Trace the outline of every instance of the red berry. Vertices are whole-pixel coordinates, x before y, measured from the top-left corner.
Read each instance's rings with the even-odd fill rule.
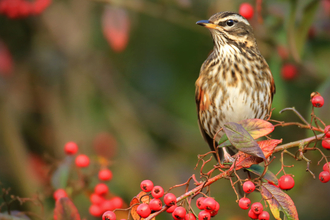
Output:
[[[244,210],[246,210],[250,208],[251,203],[250,199],[243,197],[245,198],[241,198],[239,201],[239,207]]]
[[[137,213],[138,213],[140,217],[145,218],[149,216],[151,212],[151,210],[148,204],[143,203],[141,204],[137,207]]]
[[[254,14],[254,10],[252,6],[248,3],[242,3],[240,6],[239,10],[239,14],[246,18],[247,19],[248,19],[252,18]]]
[[[164,197],[164,202],[167,206],[171,206],[176,204],[176,197],[175,195],[171,193],[167,193]]]
[[[107,193],[108,191],[109,190],[107,185],[103,183],[100,183],[96,185],[94,189],[94,192],[99,195],[103,195]]]
[[[207,198],[204,197],[201,197],[196,200],[196,204],[197,208],[200,208],[198,209],[203,210],[205,208],[204,205],[203,201]]]
[[[110,200],[112,203],[114,207],[114,209],[122,208],[122,207],[124,203],[123,199],[121,197],[117,196],[115,197],[114,197]]]
[[[210,212],[212,218],[213,217],[216,215],[217,215],[218,211],[219,211],[220,207],[219,203],[215,201],[216,205],[215,209]]]
[[[180,206],[176,208],[175,208],[173,212],[172,211],[172,215],[175,220],[179,220],[184,218],[186,214],[186,209]]]
[[[330,125],[329,125],[325,127],[324,132],[326,137],[330,138]]]
[[[149,203],[149,208],[150,206],[151,210],[155,211],[159,211],[162,207],[162,203],[160,199],[154,198],[155,199],[151,199]]]
[[[282,66],[281,73],[283,79],[286,80],[294,80],[292,79],[296,78],[297,74],[297,69],[295,65],[291,64],[286,64]]]
[[[211,216],[212,217],[213,217],[218,214],[218,211],[214,211],[214,210],[210,212]]]
[[[259,215],[263,210],[263,206],[260,202],[256,202],[251,205],[251,209],[255,214]]]
[[[328,150],[330,149],[330,139],[326,139],[322,140],[322,147]]]
[[[89,165],[90,161],[89,157],[87,155],[81,154],[82,155],[78,155],[75,160],[76,166],[81,167],[87,167]]]
[[[248,216],[252,219],[258,219],[258,215],[254,213],[252,209],[250,209],[248,213]]]
[[[113,211],[115,209],[114,205],[111,200],[105,200],[101,205],[101,207],[103,211],[103,212],[108,211]]]
[[[203,202],[202,206],[203,206],[206,211],[211,211],[215,210],[216,206],[216,202],[217,203],[213,198],[209,197],[203,200]]]
[[[288,175],[284,175],[280,177],[279,182],[279,187],[284,190],[289,190],[293,188],[295,184],[294,179],[293,180],[292,176]]]
[[[56,201],[61,198],[63,197],[67,197],[67,194],[65,190],[63,189],[58,189],[53,193],[53,197],[55,200]]]
[[[200,212],[199,212],[198,216],[198,220],[210,220],[211,216],[210,212],[203,210]]]
[[[97,217],[101,217],[101,216],[103,212],[100,206],[93,204],[89,207],[89,213],[93,216]]]
[[[243,191],[246,193],[250,193],[254,191],[255,190],[255,186],[253,182],[251,181],[246,181],[245,183],[244,181],[243,187]]]
[[[155,198],[160,198],[164,195],[164,191],[162,187],[160,186],[154,186],[151,192],[152,196]]]
[[[192,213],[187,214],[185,216],[185,220],[196,220],[196,218],[194,214]]]
[[[321,95],[317,95],[313,97],[311,101],[313,106],[319,108],[323,106],[324,102],[324,100],[322,96]]]
[[[100,170],[98,174],[99,179],[105,181],[110,181],[112,178],[112,172],[108,169],[102,169],[104,170]]]
[[[258,217],[259,220],[269,220],[270,216],[268,212],[267,211],[263,211]]]
[[[105,199],[99,195],[95,193],[93,193],[92,195],[91,193],[90,200],[92,204],[94,204],[99,205],[105,201]]]
[[[322,183],[325,183],[329,181],[330,179],[330,175],[329,171],[323,171],[319,174],[319,178]]]
[[[116,220],[116,216],[114,212],[112,211],[108,211],[104,212],[102,216],[102,220]]]
[[[330,172],[329,170],[330,164],[330,162],[326,163],[325,163],[323,167],[323,170],[326,171]]]
[[[153,189],[154,185],[152,181],[150,180],[143,180],[140,185],[141,189],[145,192],[149,192]]]
[[[67,155],[75,155],[73,154],[77,153],[78,149],[78,145],[74,142],[69,142],[65,144],[64,149],[64,150]]]
[[[172,213],[175,209],[177,206],[176,204],[171,206],[165,211],[168,213]]]

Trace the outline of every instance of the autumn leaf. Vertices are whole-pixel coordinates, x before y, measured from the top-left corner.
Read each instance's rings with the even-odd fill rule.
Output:
[[[223,129],[232,145],[238,149],[240,151],[250,155],[264,159],[266,159],[261,149],[258,144],[248,132],[244,129],[242,125],[232,122],[227,122],[223,127]]]
[[[130,211],[130,213],[133,219],[136,220],[142,220],[145,218],[141,218],[138,214],[136,210],[137,210],[138,204],[144,203],[148,204],[150,200],[151,200],[149,195],[146,192],[142,191],[136,196],[134,197],[133,198],[130,203],[130,207],[132,207]],[[154,217],[153,219],[155,219]]]
[[[245,130],[255,139],[265,136],[272,132],[274,129],[274,125],[267,121],[260,119],[248,119],[238,122],[238,124],[242,125]]]
[[[233,156],[234,159],[237,159],[236,166],[236,170],[243,168],[248,168],[252,166],[250,165],[262,163],[260,162],[264,161],[262,159],[245,153],[240,151],[240,152]],[[282,142],[282,140],[272,139],[268,140],[265,140],[257,142],[263,152],[265,156],[265,158],[267,158],[271,156],[275,148],[278,144]]]
[[[63,197],[56,201],[54,212],[54,219],[59,220],[80,220],[80,216],[77,209],[70,199],[67,197]]]
[[[283,212],[285,217],[289,220],[298,220],[298,214],[295,206],[294,203],[290,197],[280,189],[277,187],[271,184],[267,183],[263,183],[261,187],[261,194],[264,199],[268,202],[270,209],[275,219],[281,219],[280,216],[280,211],[282,211]]]

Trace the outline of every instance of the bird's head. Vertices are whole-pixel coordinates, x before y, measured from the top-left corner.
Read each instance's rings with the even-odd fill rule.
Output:
[[[239,44],[240,46],[244,46],[248,48],[256,47],[255,37],[254,36],[252,27],[246,19],[240,15],[236,13],[230,12],[220,12],[211,16],[209,20],[202,20],[197,22],[196,24],[207,27],[210,31],[212,35],[216,47],[220,47],[226,44]]]

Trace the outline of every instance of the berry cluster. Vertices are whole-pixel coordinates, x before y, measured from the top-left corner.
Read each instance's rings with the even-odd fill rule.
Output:
[[[187,213],[187,210],[183,207],[177,204],[177,199],[175,195],[171,193],[167,193],[164,195],[164,191],[161,186],[154,186],[153,182],[149,180],[145,180],[141,182],[140,186],[143,191],[151,194],[153,198],[148,203],[143,203],[138,206],[136,212],[140,217],[145,218],[149,216],[152,212],[161,210],[163,206],[163,203],[165,204],[167,209],[166,212],[172,214],[173,219],[178,220],[196,220],[196,216],[191,212]],[[220,207],[219,203],[214,200],[213,198],[209,197],[199,197],[196,202],[197,207],[201,210],[198,215],[198,219],[208,220],[209,219],[217,214]],[[164,197],[162,202],[159,198]]]
[[[319,180],[323,183],[325,183],[329,181],[330,179],[330,172],[329,170],[330,166],[330,162],[326,163],[325,163],[323,167],[323,171],[321,172],[320,172],[319,176]]]
[[[92,216],[99,217],[105,212],[114,210],[122,207],[124,203],[122,199],[117,196],[109,198],[110,197],[109,192],[109,188],[105,183],[101,182],[96,185],[93,192],[89,198],[91,202],[91,206],[89,208],[89,212]],[[75,156],[75,163],[78,168],[84,168],[90,166],[90,160],[88,156],[83,154]],[[64,149],[65,155],[72,156],[76,155],[79,149],[77,144],[74,142],[69,142],[65,144]],[[112,171],[106,168],[102,168],[98,173],[98,179],[101,181],[108,181],[112,180]],[[55,200],[57,200],[62,197],[67,197],[67,192],[63,189],[59,189],[54,192],[53,196]]]
[[[41,13],[50,5],[51,1],[52,0],[36,0],[32,1],[22,0],[0,0],[0,14],[3,14],[10,18],[22,18],[26,17],[30,15],[37,15]]]

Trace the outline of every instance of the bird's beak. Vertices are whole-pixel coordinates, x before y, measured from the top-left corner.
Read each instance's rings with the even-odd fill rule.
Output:
[[[212,22],[208,20],[202,20],[195,23],[202,26],[206,26],[204,27],[211,29],[216,29],[217,25]]]

